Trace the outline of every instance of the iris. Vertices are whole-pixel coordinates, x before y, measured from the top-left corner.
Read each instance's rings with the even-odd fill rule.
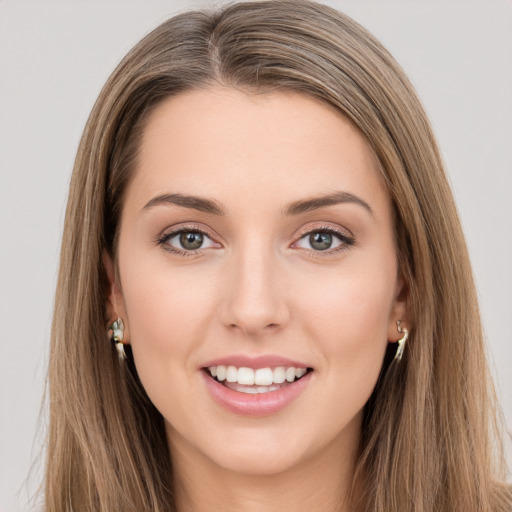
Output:
[[[309,240],[311,247],[315,249],[320,251],[329,249],[332,245],[333,241],[333,238],[331,234],[326,232],[316,232],[309,235]]]
[[[188,231],[181,233],[179,238],[181,246],[185,249],[190,250],[196,250],[202,247],[203,241],[203,234],[199,232],[194,232]]]

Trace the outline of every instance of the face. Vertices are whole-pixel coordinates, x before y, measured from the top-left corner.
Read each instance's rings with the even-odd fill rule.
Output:
[[[256,474],[281,472],[328,453],[338,456],[355,450],[360,436],[362,409],[375,386],[388,342],[399,339],[395,323],[405,315],[394,243],[392,208],[373,156],[359,132],[339,113],[326,104],[296,93],[251,94],[220,87],[185,93],[165,101],[150,116],[142,140],[137,167],[127,190],[121,218],[118,252],[119,278],[115,301],[126,326],[125,342],[131,343],[138,374],[147,394],[164,417],[173,460],[195,459],[225,470]]]

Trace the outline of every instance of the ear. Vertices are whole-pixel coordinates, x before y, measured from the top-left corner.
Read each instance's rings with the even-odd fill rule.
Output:
[[[400,275],[397,279],[396,284],[394,298],[389,318],[388,327],[388,339],[390,343],[395,343],[404,335],[398,332],[397,321],[401,322],[403,328],[410,330],[411,316],[408,306],[409,298],[409,288],[404,278]]]
[[[122,318],[124,326],[123,344],[128,344],[130,339],[129,332],[129,325],[123,296],[121,287],[116,276],[115,265],[109,253],[105,249],[102,254],[102,260],[107,277],[110,292],[106,298],[106,308],[109,321],[109,325],[119,317]]]

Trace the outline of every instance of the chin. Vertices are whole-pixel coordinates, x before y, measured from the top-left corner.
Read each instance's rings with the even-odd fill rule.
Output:
[[[279,451],[267,449],[263,449],[259,446],[255,446],[254,448],[235,453],[230,453],[214,462],[225,470],[243,476],[272,476],[287,472],[300,464],[304,458],[299,455],[287,453],[281,450]]]

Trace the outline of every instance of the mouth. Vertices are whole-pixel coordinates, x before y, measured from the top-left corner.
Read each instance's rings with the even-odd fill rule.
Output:
[[[216,404],[228,411],[242,416],[257,417],[272,415],[288,409],[294,403],[301,403],[300,398],[303,395],[311,397],[312,390],[317,389],[312,384],[315,373],[314,368],[305,363],[275,354],[264,354],[257,356],[252,356],[244,354],[232,354],[204,363],[200,370],[207,392]]]
[[[217,365],[203,368],[204,373],[219,384],[230,390],[241,393],[258,395],[270,393],[281,390],[291,385],[300,380],[313,371],[312,368],[288,366],[266,367],[254,369],[247,367],[238,367],[231,365]]]

